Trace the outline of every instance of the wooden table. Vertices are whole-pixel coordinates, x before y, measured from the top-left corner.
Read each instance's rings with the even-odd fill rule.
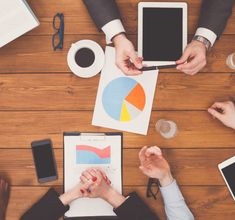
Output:
[[[72,43],[82,39],[92,39],[105,46],[103,34],[97,31],[88,14],[81,0],[28,0],[30,4],[41,22],[40,27],[11,43],[0,50],[0,171],[0,175],[10,180],[12,186],[10,202],[6,220],[15,220],[53,185],[62,192],[63,176],[63,167],[62,154],[63,149],[62,136],[63,131],[108,131],[105,129],[92,127],[91,122],[99,76],[89,79],[78,78],[69,71],[66,60],[67,53]],[[235,8],[223,35],[208,56],[208,65],[197,75],[192,78],[174,70],[170,72],[164,71],[159,76],[157,89],[155,97],[148,136],[141,136],[128,133],[124,133],[124,189],[125,193],[135,190],[145,197],[146,184],[147,180],[138,169],[138,159],[137,154],[142,145],[157,145],[164,149],[164,154],[170,163],[175,177],[178,181],[190,207],[198,220],[230,220],[234,219],[235,213],[234,203],[217,169],[218,163],[235,154],[235,132],[225,127],[209,115],[206,110],[215,100],[222,101],[233,97],[235,92],[235,76],[225,63],[226,57],[235,50]],[[59,181],[44,185],[39,185],[36,178],[30,146],[31,141],[50,137],[54,141],[55,152],[59,173]],[[129,37],[136,43],[137,21],[137,6],[138,0],[117,0]],[[52,25],[52,17],[58,12],[63,12],[65,16],[65,43],[63,51],[54,52],[51,45]],[[166,118],[176,121],[180,130],[178,136],[171,140],[165,140],[154,131],[154,123],[161,118]],[[201,1],[195,0],[187,0],[189,7],[189,29],[190,39],[195,31]],[[162,200],[160,197],[157,201],[146,199],[149,205],[165,220]]]

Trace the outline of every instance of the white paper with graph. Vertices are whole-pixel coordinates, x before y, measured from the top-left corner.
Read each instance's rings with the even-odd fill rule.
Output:
[[[111,181],[114,188],[122,194],[122,137],[120,133],[116,134],[111,134],[107,135],[101,134],[91,134],[81,135],[76,133],[74,134],[64,134],[64,186],[65,192],[69,190],[75,186],[79,181],[82,172],[86,169],[90,167],[100,167],[104,170]],[[112,207],[106,202],[101,199],[94,199],[84,198],[74,201],[70,206],[70,210],[64,215],[67,217],[76,217],[99,216],[116,216],[114,212]]]
[[[142,75],[129,77],[124,75],[121,71],[115,64],[115,49],[111,47],[106,47],[105,58],[105,65],[102,71],[98,90],[93,118],[92,125],[110,128],[125,131],[146,135],[148,130],[153,101],[158,75],[158,71],[156,70],[144,72]]]

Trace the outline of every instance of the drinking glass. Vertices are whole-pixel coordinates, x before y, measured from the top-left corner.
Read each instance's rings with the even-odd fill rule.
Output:
[[[178,128],[175,122],[168,120],[164,119],[160,119],[159,122],[158,120],[155,126],[156,131],[159,132],[161,136],[167,139],[168,139],[172,138],[176,136],[178,131]]]
[[[231,54],[227,57],[226,63],[227,65],[230,69],[235,69],[235,53]]]

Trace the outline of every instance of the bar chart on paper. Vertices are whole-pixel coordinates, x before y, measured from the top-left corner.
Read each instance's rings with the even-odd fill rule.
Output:
[[[143,88],[136,80],[126,77],[121,77],[112,81],[108,84],[104,90],[102,100],[103,106],[107,114],[112,118],[117,121],[123,122],[127,122],[132,120],[139,116],[143,111],[145,107],[146,101],[146,96]]]
[[[77,145],[76,148],[76,163],[79,164],[110,164],[111,162],[111,146],[108,146],[103,149],[98,148],[93,146],[83,145]]]

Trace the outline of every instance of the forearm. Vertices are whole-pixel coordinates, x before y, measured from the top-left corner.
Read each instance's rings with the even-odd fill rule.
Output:
[[[98,28],[100,29],[108,23],[116,19],[120,19],[120,16],[118,8],[115,0],[83,0],[83,1],[87,8],[90,15]]]
[[[77,199],[78,199],[78,197],[74,191],[70,191],[68,192],[67,192],[61,195],[60,196],[59,198],[60,200],[65,206],[68,205],[73,201]]]
[[[226,25],[228,19],[231,14],[232,10],[232,7],[234,3],[234,0],[228,0],[224,1],[218,0],[203,0],[203,2],[201,8],[201,14],[199,20],[199,27],[206,28],[212,31],[219,37],[223,31]]]
[[[167,216],[167,220],[194,220],[194,217],[192,213],[188,207],[178,186],[175,180],[173,180],[173,182],[171,184],[164,187],[160,187],[160,190],[162,194],[164,202],[166,215]]]
[[[115,190],[111,188],[110,188],[107,193],[104,197],[103,199],[106,201],[115,209],[120,206],[125,202],[126,198]]]

